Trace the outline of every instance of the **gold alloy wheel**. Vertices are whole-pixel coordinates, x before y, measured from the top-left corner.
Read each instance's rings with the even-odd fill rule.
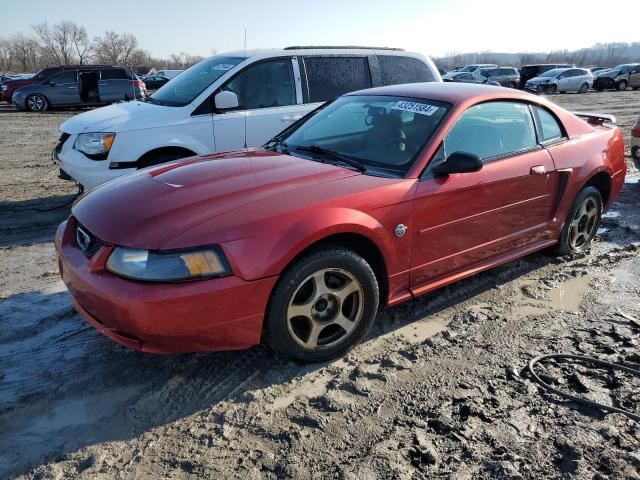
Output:
[[[289,333],[294,341],[304,348],[310,350],[326,349],[334,346],[345,340],[354,330],[360,321],[363,313],[364,292],[362,287],[354,275],[344,269],[336,268],[328,268],[317,271],[306,278],[298,287],[292,296],[287,309],[287,324]]]
[[[595,234],[597,226],[598,215],[598,206],[594,198],[589,197],[584,200],[575,214],[569,228],[569,239],[572,249],[577,250],[581,248],[591,240]]]

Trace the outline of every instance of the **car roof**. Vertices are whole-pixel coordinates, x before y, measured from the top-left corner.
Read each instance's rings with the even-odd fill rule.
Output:
[[[472,84],[449,82],[428,82],[386,86],[357,91],[348,94],[345,96],[366,95],[395,96],[424,99],[437,100],[453,104],[458,104],[479,96],[489,99],[494,98],[517,98],[530,100],[537,97],[529,93],[497,86]]]
[[[249,59],[256,59],[283,56],[308,55],[320,54],[327,55],[349,54],[354,55],[370,54],[383,55],[394,55],[416,57],[422,57],[422,55],[415,52],[411,52],[387,47],[378,48],[374,47],[369,48],[367,47],[288,47],[284,48],[244,50],[239,50],[219,53],[220,56],[230,56],[245,57]]]

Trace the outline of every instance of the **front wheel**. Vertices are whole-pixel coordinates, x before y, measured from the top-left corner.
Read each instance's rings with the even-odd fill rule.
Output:
[[[584,83],[581,87],[579,91],[579,93],[584,94],[588,92],[589,86],[587,83]]]
[[[48,107],[48,103],[46,99],[42,95],[36,94],[31,94],[26,98],[25,103],[26,108],[30,111],[35,112],[42,112],[46,111]]]
[[[616,84],[616,89],[619,91],[625,91],[627,87],[627,82],[626,80],[622,80]]]
[[[303,362],[314,362],[330,360],[344,355],[364,338],[374,321],[377,313],[379,301],[379,290],[376,276],[368,263],[353,251],[339,246],[318,249],[300,258],[287,269],[278,282],[271,297],[266,319],[266,338],[277,352]]]
[[[569,214],[562,229],[558,245],[555,251],[560,255],[573,255],[590,251],[591,243],[597,232],[601,219],[603,204],[601,195],[598,189],[591,187],[586,187],[579,192],[575,199]]]
[[[557,85],[551,85],[547,87],[547,94],[548,94],[552,95],[557,93],[558,92],[558,88]]]

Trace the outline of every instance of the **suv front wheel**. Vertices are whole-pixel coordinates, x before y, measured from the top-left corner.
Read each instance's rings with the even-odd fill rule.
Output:
[[[48,107],[48,103],[45,97],[39,94],[32,94],[26,97],[25,104],[27,110],[34,112],[42,112],[46,111]]]

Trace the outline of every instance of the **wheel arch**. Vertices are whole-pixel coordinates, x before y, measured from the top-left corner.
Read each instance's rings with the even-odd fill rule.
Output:
[[[147,151],[139,157],[136,161],[138,168],[145,166],[146,162],[159,155],[164,154],[168,154],[177,153],[184,154],[185,157],[195,156],[199,154],[186,147],[182,146],[170,145],[166,145],[168,146],[157,147]]]
[[[607,205],[609,201],[611,193],[612,185],[612,179],[607,171],[599,171],[590,177],[584,184],[580,190],[585,188],[591,186],[597,189],[600,193],[602,197],[603,205]]]

